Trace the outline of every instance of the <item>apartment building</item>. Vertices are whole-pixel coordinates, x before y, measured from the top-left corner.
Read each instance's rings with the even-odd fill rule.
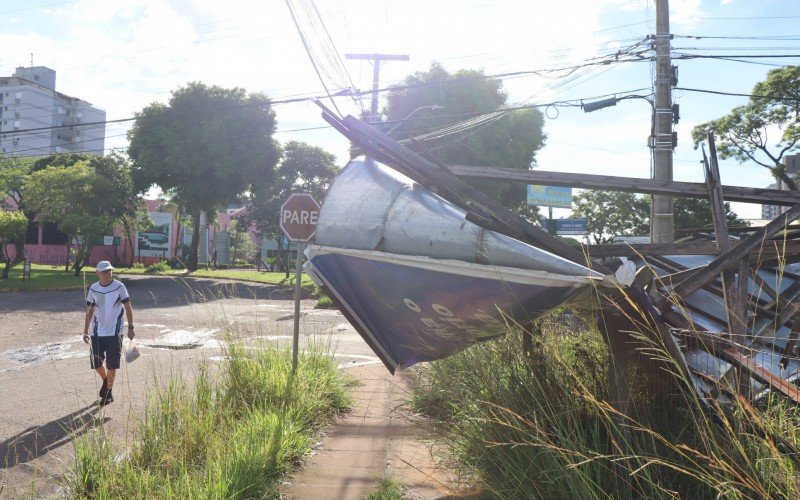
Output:
[[[58,153],[83,152],[102,155],[104,150],[105,125],[106,111],[93,107],[89,102],[56,91],[56,71],[43,66],[17,67],[11,77],[0,77],[0,152],[12,156],[42,156]]]

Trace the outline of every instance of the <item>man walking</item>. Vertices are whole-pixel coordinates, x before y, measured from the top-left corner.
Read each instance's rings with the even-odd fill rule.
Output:
[[[128,328],[128,338],[133,339],[135,335],[129,294],[124,284],[112,277],[113,268],[109,261],[100,261],[95,270],[100,280],[90,286],[86,300],[87,308],[83,338],[84,342],[91,343],[90,365],[104,381],[100,390],[100,404],[105,405],[114,401],[112,391],[116,371],[120,366],[122,339],[121,332],[123,309],[127,320]],[[92,328],[89,335],[90,324]]]

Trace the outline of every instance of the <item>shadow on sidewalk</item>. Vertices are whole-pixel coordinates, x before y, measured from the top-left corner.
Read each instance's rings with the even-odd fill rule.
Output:
[[[33,460],[71,441],[72,438],[82,435],[91,429],[108,421],[110,417],[96,418],[100,407],[96,401],[90,405],[38,427],[30,427],[16,435],[11,437],[0,443],[0,469],[7,469]]]

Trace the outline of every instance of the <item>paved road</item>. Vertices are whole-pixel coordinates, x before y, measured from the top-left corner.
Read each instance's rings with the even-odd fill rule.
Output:
[[[202,279],[179,279],[159,277],[125,277],[125,281],[132,298],[138,343],[143,354],[139,361],[123,366],[114,390],[115,402],[104,409],[96,405],[99,380],[88,365],[88,348],[81,340],[84,312],[84,295],[82,291],[0,293],[0,481],[5,486],[2,497],[46,497],[58,494],[59,482],[73,457],[69,434],[82,435],[96,418],[104,422],[105,431],[118,441],[129,442],[136,417],[142,411],[145,395],[153,386],[155,380],[163,380],[171,373],[191,377],[201,363],[214,365],[219,355],[221,332],[227,331],[247,342],[291,342],[293,304],[291,291],[280,287]],[[337,310],[313,310],[314,301],[302,302],[301,331],[302,346],[312,342],[333,349],[342,367],[366,365],[379,363],[368,347]]]

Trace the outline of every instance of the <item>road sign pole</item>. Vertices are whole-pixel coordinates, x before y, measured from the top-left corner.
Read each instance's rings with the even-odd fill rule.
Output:
[[[292,349],[292,373],[296,372],[298,363],[299,337],[300,301],[301,292],[302,260],[303,243],[310,241],[315,231],[320,208],[320,206],[309,193],[293,193],[281,206],[280,211],[279,224],[289,241],[295,241],[297,245],[296,274],[294,320],[293,344]]]
[[[296,373],[298,362],[299,338],[300,303],[301,289],[302,261],[302,253],[303,245],[298,241],[297,246],[296,273],[295,288],[294,321],[293,341],[292,364],[292,373]]]

